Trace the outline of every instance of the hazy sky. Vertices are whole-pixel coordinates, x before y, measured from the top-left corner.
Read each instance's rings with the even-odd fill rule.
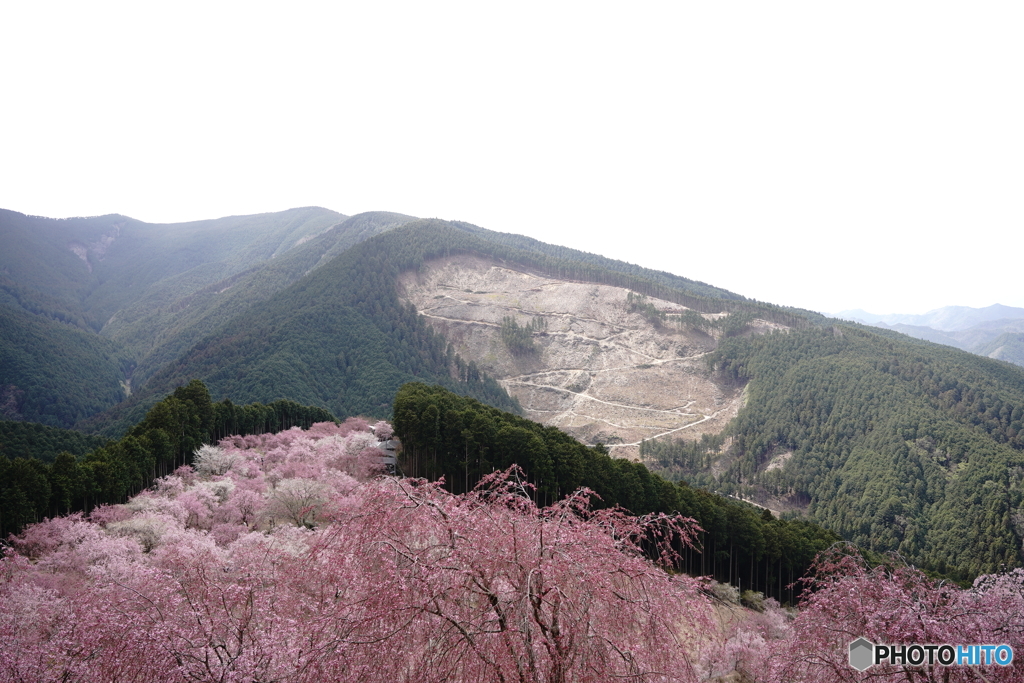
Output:
[[[523,2],[332,2],[328,3],[178,2],[3,2],[0,6],[0,208],[53,217],[120,213],[151,222],[172,222],[318,205],[348,214],[377,209],[466,221],[673,272],[767,301],[828,311],[859,307],[875,312],[921,312],[944,305],[1024,305],[1024,39],[1024,4],[1017,2]]]

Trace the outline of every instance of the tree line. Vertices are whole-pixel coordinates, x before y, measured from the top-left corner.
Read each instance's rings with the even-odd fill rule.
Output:
[[[109,440],[99,436],[89,435],[75,431],[32,422],[10,421],[0,421],[0,454],[11,459],[18,457],[39,459],[45,462],[52,462],[60,452],[66,451],[78,456],[83,456],[90,451],[102,446]]]
[[[432,229],[454,227],[461,235],[447,236],[449,253],[470,252],[513,263],[552,277],[622,287],[640,294],[674,302],[701,313],[750,312],[752,316],[793,327],[804,327],[809,323],[803,312],[751,300],[723,289],[661,271],[657,271],[572,249],[545,244],[527,237],[491,231],[461,222],[430,221]],[[412,229],[422,230],[421,222],[394,232]]]
[[[518,465],[534,488],[534,500],[541,505],[550,504],[584,486],[600,495],[599,507],[620,506],[635,514],[675,513],[694,518],[702,529],[697,547],[683,550],[681,568],[693,574],[708,575],[791,602],[795,597],[788,586],[803,574],[817,553],[840,539],[837,535],[808,522],[776,519],[770,512],[690,486],[684,482],[673,483],[649,471],[644,464],[610,457],[604,446],[589,447],[558,430],[491,407],[436,386],[410,382],[399,390],[394,402],[394,428],[404,447],[400,464],[405,475],[430,479],[444,478],[445,486],[454,493],[468,492],[486,475]]]
[[[680,330],[687,328],[710,335],[717,334],[722,337],[735,336],[747,330],[749,325],[755,319],[755,313],[747,310],[740,310],[721,317],[707,318],[694,309],[688,309],[680,313],[669,313],[659,308],[644,294],[639,294],[629,291],[626,298],[626,307],[628,311],[638,313],[656,327],[673,326]]]

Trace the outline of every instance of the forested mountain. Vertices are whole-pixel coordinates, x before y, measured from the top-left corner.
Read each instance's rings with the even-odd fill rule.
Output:
[[[11,284],[42,296],[35,301],[20,301],[22,307],[35,306],[37,311],[58,317],[70,315],[96,333],[102,330],[117,312],[141,300],[151,289],[168,297],[199,289],[279,255],[345,219],[339,214],[322,208],[304,208],[277,213],[235,217],[179,224],[153,225],[118,215],[57,220],[0,211],[0,238],[5,246],[0,257],[0,272]],[[44,296],[68,309],[48,311]]]
[[[346,249],[372,236],[414,220],[410,217],[386,212],[370,212],[351,217],[316,235],[307,235],[285,253],[278,253],[252,267],[197,289],[193,287],[182,288],[174,281],[166,282],[120,312],[103,330],[104,335],[124,344],[140,361],[131,378],[140,386],[159,368],[172,361],[200,339],[230,320],[328,262]]]
[[[8,417],[37,419],[54,425],[106,430],[111,436],[138,420],[155,398],[194,376],[206,380],[216,396],[233,396],[246,401],[268,401],[287,397],[340,413],[390,414],[390,398],[402,383],[415,379],[465,386],[471,394],[515,411],[515,403],[468,359],[460,359],[396,297],[395,276],[432,258],[451,253],[482,253],[555,275],[583,281],[601,281],[661,295],[703,312],[742,311],[799,324],[800,316],[704,284],[515,236],[496,233],[465,224],[419,221],[391,239],[384,235],[351,255],[342,252],[356,244],[409,223],[411,217],[380,212],[347,218],[324,209],[310,209],[158,227],[120,216],[56,220],[5,212],[0,217],[6,307],[35,315],[49,332],[25,349],[23,335],[9,335],[3,342],[30,360],[10,364],[3,381]],[[75,364],[101,387],[114,387],[85,398],[75,381],[60,401],[73,404],[46,418],[32,406],[52,402],[42,361],[71,344],[82,360]],[[109,339],[103,363],[83,357],[97,352],[88,335],[68,335],[71,326]],[[130,400],[106,416],[99,414],[127,396]]]
[[[358,242],[414,219],[398,214],[376,211],[349,218],[326,209],[310,208],[282,212],[169,225],[152,225],[119,216],[54,220],[0,210],[0,316],[4,325],[0,345],[0,404],[7,419],[24,419],[67,427],[116,405],[144,384],[151,374],[233,317],[264,300]]]
[[[55,426],[68,427],[123,400],[125,396],[125,378],[129,377],[134,363],[129,353],[118,344],[81,328],[17,309],[0,306],[0,418],[7,420],[25,420]]]
[[[1020,366],[1024,366],[1024,332],[1004,332],[987,344],[978,348],[977,353],[993,358],[1013,363]]]
[[[1022,513],[1024,374],[1020,368],[882,330],[833,320],[808,312],[765,304],[692,280],[465,224],[379,213],[348,217],[321,209],[298,209],[288,212],[172,226],[151,226],[119,216],[55,221],[5,212],[0,216],[2,267],[0,401],[7,416],[120,436],[164,396],[198,378],[210,388],[211,400],[266,404],[285,399],[337,415],[391,416],[394,393],[407,381],[431,383],[513,413],[518,405],[481,366],[488,364],[488,348],[468,355],[401,295],[399,277],[460,254],[520,274],[621,288],[620,310],[607,319],[632,315],[659,332],[649,338],[669,350],[627,367],[635,376],[671,362],[684,337],[702,341],[686,353],[695,373],[733,398],[739,412],[723,433],[673,442],[688,424],[643,445],[644,459],[659,473],[809,515],[839,534],[876,551],[898,551],[916,563],[963,578],[1021,563]],[[550,333],[526,310],[506,324],[524,367],[537,360],[530,337]],[[578,373],[556,389],[587,398],[589,375]],[[610,341],[595,340],[566,326],[584,354]],[[468,310],[498,292],[472,292],[473,301],[437,294]],[[676,406],[687,404],[689,387],[680,385]],[[1011,351],[1016,341],[1008,336],[1000,346]],[[467,325],[503,325],[467,319]]]
[[[806,501],[814,518],[862,545],[881,551],[897,550],[918,563],[965,578],[1021,563],[1021,421],[1024,404],[1024,373],[1008,365],[900,338],[873,334],[867,328],[816,325],[790,311],[739,299],[720,299],[669,286],[641,271],[612,271],[592,263],[571,261],[485,239],[485,233],[438,221],[420,221],[367,241],[279,294],[254,317],[239,318],[182,359],[173,372],[156,376],[167,388],[191,375],[208,378],[215,394],[239,392],[249,400],[267,400],[274,387],[287,387],[301,402],[327,406],[339,413],[385,414],[388,392],[410,377],[438,377],[443,384],[456,361],[393,292],[396,274],[455,253],[470,253],[573,279],[618,284],[710,313],[733,312],[789,324],[789,334],[724,336],[712,360],[723,383],[749,384],[747,404],[727,433],[732,436],[727,469],[716,477],[695,469],[695,479],[718,489],[759,496],[768,494]],[[765,472],[770,455],[790,449],[795,453],[785,466]],[[331,348],[315,341],[330,338],[339,344]],[[339,386],[350,395],[330,396]],[[366,400],[368,389],[381,398]],[[353,362],[354,348],[364,355]]]
[[[1024,372],[1014,366],[946,348],[893,337],[885,340],[864,328],[834,326],[752,338],[724,340],[712,359],[725,381],[748,383],[748,404],[726,431],[732,442],[727,456],[719,459],[712,447],[703,451],[688,445],[649,444],[644,452],[652,459],[681,467],[689,479],[760,500],[773,497],[805,500],[814,518],[849,539],[875,550],[897,551],[910,560],[962,578],[1021,564],[1022,506],[1024,486]],[[717,477],[709,475],[712,461],[726,470]]]
[[[944,332],[927,327],[898,324],[889,326],[878,322],[879,327],[890,329],[913,337],[953,347],[979,355],[1006,361],[1024,367],[1024,319],[1005,319],[983,323],[964,329]]]
[[[392,395],[404,382],[420,379],[441,384],[505,409],[518,410],[495,381],[478,371],[473,359],[458,358],[444,338],[434,332],[410,305],[401,302],[396,283],[399,273],[420,268],[428,260],[465,252],[482,255],[569,278],[630,286],[641,292],[655,294],[713,313],[728,311],[798,324],[804,320],[775,306],[737,299],[715,299],[703,295],[707,286],[695,286],[695,290],[671,288],[641,269],[609,270],[593,263],[553,257],[538,251],[527,251],[482,237],[480,231],[437,220],[422,220],[397,228],[360,244],[280,292],[261,306],[235,318],[152,378],[149,388],[156,393],[165,392],[190,377],[203,378],[215,396],[237,396],[247,401],[266,401],[285,394],[303,403],[323,406],[338,414],[390,415]]]

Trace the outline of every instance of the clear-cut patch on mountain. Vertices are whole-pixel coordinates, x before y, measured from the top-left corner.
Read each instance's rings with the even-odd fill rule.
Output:
[[[605,443],[615,456],[638,458],[640,441],[665,437],[695,437],[720,431],[740,407],[740,388],[716,384],[704,357],[717,346],[715,337],[672,321],[688,310],[681,305],[653,298],[645,301],[648,315],[629,304],[630,291],[620,287],[561,280],[536,274],[474,256],[462,255],[428,262],[420,269],[402,274],[399,281],[403,297],[455,346],[456,351],[467,361],[473,361],[496,378],[520,402],[527,418],[562,429],[588,444]],[[757,319],[749,324],[751,334],[784,327]],[[654,320],[651,310],[668,315],[666,322]],[[709,320],[724,314],[704,315]]]

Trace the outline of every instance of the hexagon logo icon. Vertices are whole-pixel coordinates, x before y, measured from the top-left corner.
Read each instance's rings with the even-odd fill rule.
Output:
[[[874,645],[869,641],[862,637],[850,643],[849,648],[849,662],[850,666],[859,671],[864,671],[873,665],[873,657]]]

